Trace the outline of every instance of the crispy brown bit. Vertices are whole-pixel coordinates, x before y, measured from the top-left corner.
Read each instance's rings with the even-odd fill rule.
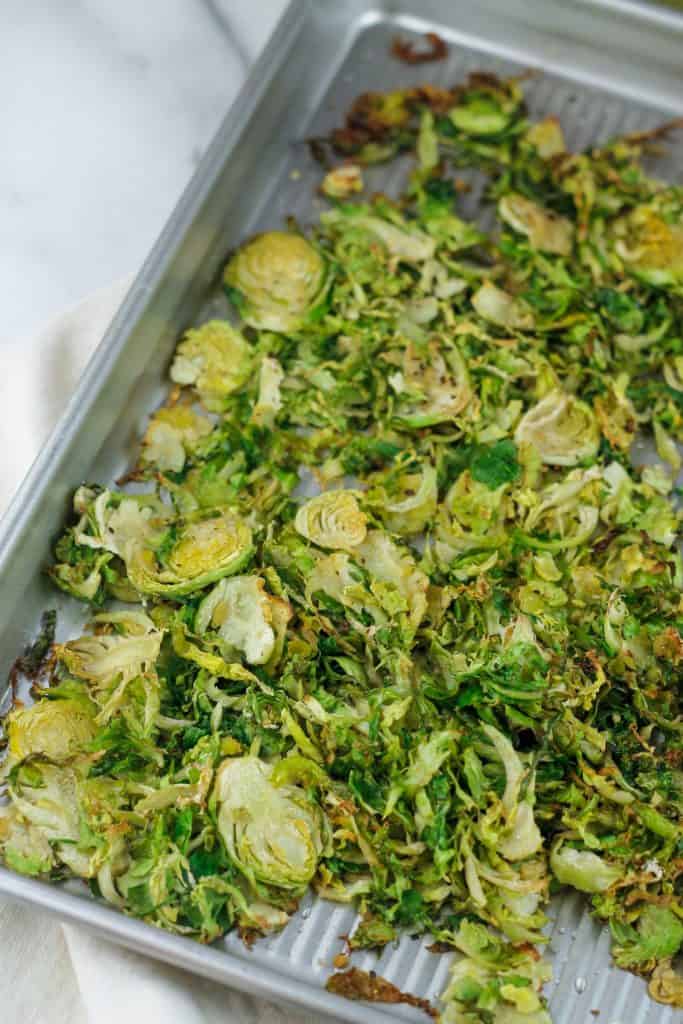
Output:
[[[604,553],[617,535],[617,530],[612,530],[605,533],[607,534],[594,544],[592,549],[594,554],[598,555]]]
[[[338,953],[333,959],[333,965],[337,970],[341,970],[348,966],[349,960],[348,954],[342,953]]]
[[[673,750],[667,751],[664,755],[664,759],[670,768],[678,768],[683,767],[683,750]]]
[[[670,661],[672,664],[677,665],[683,662],[683,639],[677,629],[672,626],[668,626],[659,634],[654,638],[653,645],[654,653],[659,657]]]
[[[625,141],[636,143],[654,140],[665,137],[675,130],[683,127],[683,117],[679,117],[671,120],[655,128],[648,131],[628,134],[623,137]]]
[[[36,640],[25,648],[24,652],[13,662],[8,675],[8,679],[13,706],[20,706],[21,702],[17,695],[21,680],[25,679],[30,683],[32,692],[46,681],[46,677],[50,676],[54,667],[55,659],[53,645],[56,622],[56,611],[47,611],[42,615],[40,633]]]
[[[443,941],[436,941],[426,947],[429,952],[435,954],[453,953],[453,946]]]
[[[659,1003],[679,1008],[683,1007],[683,979],[678,971],[673,967],[671,959],[665,959],[658,964],[652,975],[648,990],[653,999]]]
[[[329,158],[324,140],[317,138],[311,138],[306,140],[312,158],[325,169],[331,164]]]
[[[391,50],[391,55],[404,63],[412,65],[442,60],[448,56],[448,47],[445,41],[437,34],[433,32],[425,33],[426,48],[418,49],[413,42],[395,37],[392,43]]]
[[[541,955],[537,948],[527,941],[516,946],[516,948],[527,955],[530,959],[538,962],[541,959]]]
[[[403,992],[390,982],[373,972],[368,972],[353,967],[342,973],[333,974],[326,982],[327,991],[351,1000],[396,1004],[407,1004],[422,1010],[436,1020],[438,1013],[428,1000],[420,998],[412,994]]]
[[[642,903],[668,908],[671,905],[674,898],[670,895],[651,893],[643,889],[635,889],[628,892],[624,901],[624,906],[629,907]],[[652,874],[645,872],[630,878],[627,882],[641,881],[647,884],[654,884],[656,880]]]

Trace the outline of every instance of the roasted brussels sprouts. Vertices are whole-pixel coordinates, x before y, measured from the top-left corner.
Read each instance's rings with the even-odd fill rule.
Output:
[[[465,414],[472,399],[472,390],[466,364],[457,346],[443,347],[433,341],[423,353],[411,344],[406,348],[402,371],[389,377],[389,383],[397,396],[395,416],[395,424],[407,427],[422,428],[454,420],[457,416]]]
[[[535,317],[533,311],[523,299],[514,297],[501,289],[488,280],[478,289],[472,297],[472,304],[476,312],[486,321],[503,328],[511,330],[528,331],[533,330],[535,323]]]
[[[584,892],[591,893],[603,892],[622,878],[622,871],[617,867],[608,863],[601,857],[589,850],[582,850],[559,844],[551,851],[550,862],[551,870],[559,882]]]
[[[431,522],[436,512],[438,498],[437,475],[435,467],[429,463],[419,466],[409,467],[402,473],[392,473],[386,484],[379,486],[376,492],[377,497],[378,513],[386,526],[391,532],[406,535],[421,533]]]
[[[16,869],[28,874],[43,874],[50,870],[56,862],[65,865],[77,876],[88,878],[95,874],[94,849],[87,849],[88,841],[83,837],[81,827],[82,813],[79,799],[82,782],[76,770],[66,765],[58,765],[37,757],[15,769],[9,784],[13,813],[6,818],[4,828],[7,834],[2,838],[3,829],[0,825],[0,843],[9,862]]]
[[[218,829],[232,859],[249,881],[255,886],[260,884],[301,893],[314,875],[324,845],[321,815],[317,806],[308,798],[304,789],[292,784],[273,785],[271,766],[255,756],[225,759],[216,774],[215,797],[218,808]]]
[[[246,565],[253,553],[252,534],[250,528],[240,516],[230,511],[209,509],[196,514],[192,517],[174,525],[170,544],[165,545],[163,540],[156,548],[142,545],[135,546],[126,561],[130,581],[139,593],[165,596],[180,596],[192,593],[226,576],[233,575]]]
[[[86,750],[96,734],[93,705],[86,699],[67,698],[54,700],[44,699],[37,701],[33,706],[12,710],[5,723],[10,763],[14,763],[35,754],[40,754],[52,761],[62,761]]]
[[[177,384],[194,387],[203,404],[211,411],[220,411],[224,408],[226,399],[246,383],[252,373],[252,355],[250,346],[243,336],[228,321],[212,320],[198,328],[189,330],[179,344],[170,370],[171,378]]]
[[[288,603],[265,592],[263,579],[257,576],[238,576],[221,580],[203,600],[199,606],[195,620],[195,629],[202,634],[209,629],[216,629],[227,649],[237,649],[243,653],[248,663],[260,665],[269,661],[275,649],[278,612],[281,608],[289,615]]]
[[[171,407],[160,409],[151,419],[142,442],[141,462],[146,465],[150,465],[163,472],[180,472],[184,467],[188,450],[191,451],[194,443],[209,434],[213,428],[209,420],[199,415],[188,406],[176,405]]]
[[[682,192],[647,175],[640,159],[647,133],[570,154],[556,118],[534,123],[524,109],[521,82],[477,72],[453,89],[427,85],[359,97],[344,127],[313,147],[371,164],[398,153],[416,161],[404,196],[329,203],[311,233],[267,232],[239,248],[225,271],[225,292],[245,332],[220,319],[190,330],[177,345],[169,401],[150,418],[139,455],[118,491],[93,484],[76,490],[73,520],[57,542],[51,576],[66,592],[95,605],[83,634],[54,643],[53,619],[12,668],[15,703],[2,722],[0,860],[25,875],[86,878],[103,898],[130,915],[208,943],[237,927],[247,941],[285,925],[310,884],[323,897],[359,907],[351,948],[381,947],[407,929],[457,952],[439,1012],[445,1024],[549,1024],[542,991],[550,969],[543,957],[549,895],[563,885],[587,896],[596,919],[609,924],[615,964],[646,977],[653,998],[680,1009],[683,993],[673,967],[683,944],[680,897],[682,590],[680,479],[683,433]],[[483,194],[498,204],[499,222],[491,235],[458,215],[463,166],[489,175]],[[353,974],[334,987],[401,998],[379,980]],[[352,172],[328,176],[323,192],[346,192],[359,182]]]
[[[327,197],[338,199],[348,198],[355,193],[363,192],[363,182],[361,169],[355,164],[346,164],[341,166],[334,168],[325,175],[320,189]]]
[[[112,630],[92,636],[84,636],[56,647],[57,657],[74,677],[87,682],[89,695],[98,707],[98,722],[107,722],[118,714],[124,714],[147,735],[155,727],[160,705],[159,682],[156,673],[156,662],[159,656],[163,633],[155,628],[149,618],[142,613],[124,612],[99,615],[94,622],[102,630]]]
[[[645,282],[656,287],[679,286],[683,283],[683,209],[678,198],[674,200],[674,210],[666,208],[666,193],[651,203],[637,206],[614,224],[615,251],[627,270]]]
[[[300,328],[306,323],[323,301],[327,283],[327,270],[324,259],[306,239],[297,234],[278,231],[272,231],[257,236],[239,249],[226,268],[224,277],[225,283],[240,295],[239,310],[246,323],[260,329],[286,333]]]
[[[567,256],[572,250],[574,230],[573,224],[568,219],[540,206],[518,193],[510,193],[501,198],[497,209],[502,220],[516,231],[528,237],[531,246],[540,251]]]
[[[295,528],[299,534],[320,547],[340,550],[354,548],[365,539],[367,518],[361,509],[354,494],[344,490],[336,490],[323,493],[306,501],[297,512],[295,520]]]
[[[285,376],[280,363],[274,358],[265,356],[261,363],[259,374],[259,385],[258,398],[252,414],[252,421],[258,425],[272,428],[278,413],[282,406],[282,397],[280,388]]]
[[[558,390],[552,390],[523,416],[515,432],[516,444],[530,443],[538,450],[544,463],[559,466],[572,466],[595,457],[598,450],[600,438],[595,416],[587,405],[574,397]]]

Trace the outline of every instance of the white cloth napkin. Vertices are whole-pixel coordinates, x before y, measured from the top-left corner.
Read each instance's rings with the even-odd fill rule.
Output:
[[[63,926],[37,911],[0,901],[0,1020],[11,1024],[139,1024],[316,1024],[320,1016],[281,1009],[119,948],[73,926]],[[35,338],[14,346],[4,358],[0,384],[0,434],[6,441],[0,466],[0,514],[55,423],[87,361],[119,305],[130,282],[129,278],[90,297],[74,310],[57,318]]]

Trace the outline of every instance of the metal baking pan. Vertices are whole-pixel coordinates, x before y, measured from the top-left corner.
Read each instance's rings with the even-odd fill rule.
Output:
[[[71,492],[83,480],[111,481],[128,467],[146,415],[165,394],[164,372],[178,334],[200,315],[229,249],[254,230],[278,226],[288,213],[305,223],[314,219],[319,173],[302,140],[337,125],[345,108],[360,91],[429,81],[452,85],[473,69],[484,68],[505,74],[533,67],[545,72],[525,85],[532,112],[559,114],[570,146],[578,149],[620,132],[645,130],[683,111],[683,16],[658,7],[621,0],[389,0],[293,0],[89,366],[74,397],[7,514],[0,535],[0,679],[36,629],[43,608],[58,608],[61,635],[74,632],[83,621],[75,602],[57,594],[42,576],[52,542],[66,513]],[[281,935],[258,942],[250,952],[234,935],[210,948],[158,930],[93,900],[79,882],[56,887],[0,869],[0,893],[31,903],[132,948],[226,984],[343,1019],[371,1024],[424,1019],[413,1009],[345,1002],[323,990],[343,934],[352,930],[353,911],[309,897]],[[550,948],[555,974],[549,995],[555,1024],[674,1024],[674,1011],[649,1002],[643,982],[610,966],[608,934],[585,913],[579,896],[563,899],[554,909]],[[381,953],[355,956],[358,967],[373,968],[403,989],[434,1000],[445,984],[450,958],[431,954],[423,943],[407,938]],[[413,35],[437,30],[449,43],[449,58],[439,63],[407,68],[389,57],[390,42],[396,34]],[[672,149],[659,174],[674,181],[683,161],[683,147]],[[401,168],[375,169],[370,185],[390,191]],[[465,212],[475,215],[476,189]],[[0,687],[0,705],[10,697]]]

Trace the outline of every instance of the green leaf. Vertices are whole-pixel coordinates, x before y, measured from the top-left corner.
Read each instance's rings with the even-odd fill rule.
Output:
[[[517,450],[515,444],[511,441],[506,439],[497,442],[487,447],[477,447],[470,461],[470,471],[473,478],[491,490],[495,490],[504,484],[515,481],[520,476],[520,466],[517,460]]]

